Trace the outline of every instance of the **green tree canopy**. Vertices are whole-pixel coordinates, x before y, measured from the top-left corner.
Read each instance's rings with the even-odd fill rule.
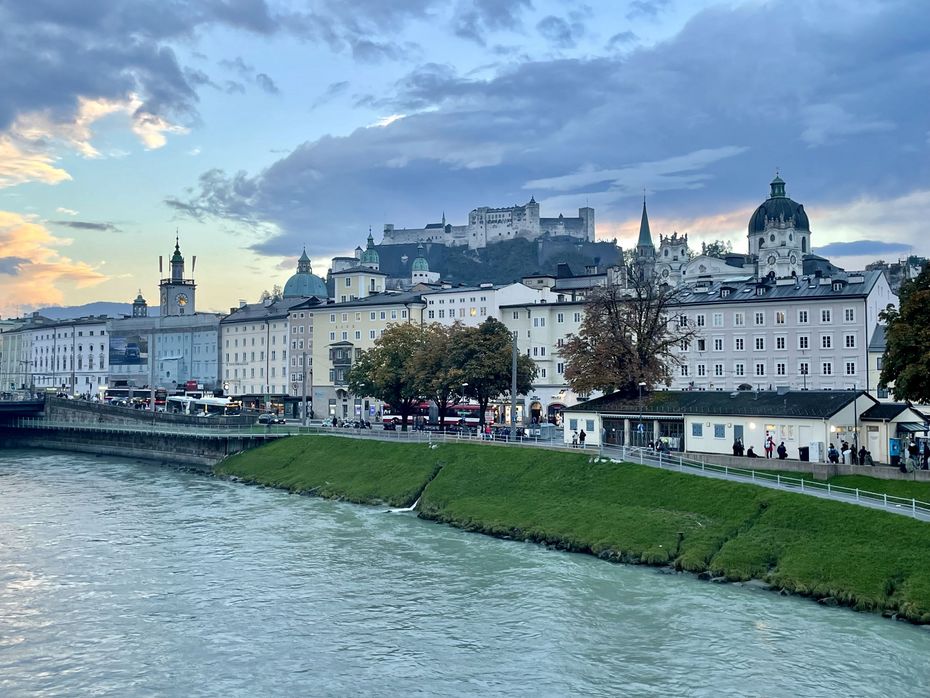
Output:
[[[466,394],[478,401],[480,412],[480,423],[484,424],[488,403],[497,396],[510,396],[512,377],[512,335],[504,324],[493,318],[489,318],[478,327],[464,329],[454,352],[454,362],[461,367],[467,387]],[[530,357],[520,354],[517,361],[517,394],[526,394],[530,392],[537,373],[536,365]]]
[[[585,394],[595,390],[610,393],[619,390],[635,394],[641,381],[648,387],[671,384],[671,370],[682,362],[676,350],[684,343],[690,342],[697,332],[692,324],[685,321],[676,305],[680,291],[664,284],[658,284],[654,279],[640,280],[631,275],[631,288],[611,284],[597,288],[589,296],[585,305],[585,314],[578,334],[569,338],[561,349],[561,355],[566,361],[565,377],[575,392]]]
[[[419,380],[416,365],[416,356],[422,351],[427,333],[421,326],[412,324],[398,324],[389,326],[370,349],[361,353],[349,372],[347,379],[349,390],[355,394],[374,397],[387,403],[401,415],[402,430],[406,431],[409,417],[417,403],[423,400],[425,391]]]
[[[722,258],[727,254],[731,254],[733,249],[731,241],[716,240],[706,243],[702,243],[702,254],[714,257]]]
[[[887,323],[886,334],[886,346],[880,378],[881,386],[892,386],[895,399],[925,403],[930,402],[930,307],[930,267],[925,267],[918,277],[903,284],[900,291],[900,310],[891,305],[879,316]]]
[[[466,381],[462,366],[457,362],[455,348],[464,342],[465,327],[457,322],[450,326],[433,323],[427,326],[424,331],[424,341],[414,360],[416,380],[422,388],[424,395],[435,403],[438,409],[439,423],[443,425],[449,406],[463,398],[463,385]]]

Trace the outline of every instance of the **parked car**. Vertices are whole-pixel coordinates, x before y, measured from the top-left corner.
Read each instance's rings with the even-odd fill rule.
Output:
[[[259,415],[258,420],[258,424],[265,424],[269,425],[274,424],[285,424],[287,420],[283,417],[273,413],[264,413]]]

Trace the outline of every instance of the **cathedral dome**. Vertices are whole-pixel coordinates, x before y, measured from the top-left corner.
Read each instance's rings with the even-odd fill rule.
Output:
[[[748,230],[750,234],[765,232],[766,222],[782,220],[789,223],[793,223],[793,227],[799,230],[809,230],[809,221],[803,206],[787,197],[785,193],[785,182],[777,175],[771,183],[771,193],[770,198],[763,202],[754,212],[749,223]]]
[[[429,265],[427,259],[425,258],[422,244],[419,244],[417,249],[418,255],[414,260],[411,267],[411,272],[429,272]]]
[[[369,232],[367,243],[367,247],[360,257],[360,265],[367,266],[377,269],[380,261],[378,252],[375,248],[372,234]]]
[[[316,297],[322,299],[327,299],[329,295],[324,281],[312,273],[309,258],[304,251],[298,262],[298,271],[286,283],[283,290],[283,298]]]

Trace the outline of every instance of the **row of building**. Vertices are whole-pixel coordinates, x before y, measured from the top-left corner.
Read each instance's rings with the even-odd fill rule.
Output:
[[[654,247],[645,205],[633,267],[588,268],[578,275],[563,264],[552,274],[535,274],[511,283],[455,287],[438,280],[421,250],[401,291],[390,287],[371,234],[365,251],[358,247],[355,257],[335,259],[326,281],[314,274],[305,251],[279,298],[232,308],[228,314],[196,312],[196,282],[185,275],[185,262],[178,243],[170,260],[170,274],[159,283],[160,314],[152,316],[140,292],[130,317],[53,321],[37,316],[7,322],[0,337],[0,383],[4,388],[51,389],[87,394],[121,386],[179,388],[190,382],[243,399],[247,403],[275,407],[295,415],[306,392],[317,416],[348,418],[376,415],[382,407],[374,398],[349,394],[345,376],[361,352],[370,348],[389,325],[399,323],[476,325],[493,316],[517,334],[519,349],[536,362],[539,372],[532,394],[521,397],[519,419],[556,419],[563,409],[591,396],[575,394],[566,382],[561,346],[581,326],[590,289],[606,284],[627,284],[630,274],[649,275],[680,287],[679,313],[698,333],[679,348],[671,389],[693,391],[855,390],[884,400],[888,393],[877,384],[885,344],[879,312],[898,301],[881,269],[847,273],[810,252],[810,225],[802,206],[785,196],[784,182],[776,176],[769,196],[750,218],[747,254],[690,258],[685,236],[666,236]]]

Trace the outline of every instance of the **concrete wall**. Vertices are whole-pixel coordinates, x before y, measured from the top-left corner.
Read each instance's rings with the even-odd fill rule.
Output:
[[[188,467],[208,471],[227,456],[258,446],[266,442],[266,437],[250,438],[231,436],[216,437],[174,436],[144,432],[112,432],[83,429],[19,429],[4,427],[0,429],[0,448],[36,448],[69,451],[150,460],[175,467]]]
[[[789,475],[796,473],[813,474],[815,479],[825,480],[836,475],[858,475],[887,480],[906,480],[930,482],[930,471],[919,470],[912,473],[903,473],[896,467],[882,465],[865,466],[806,462],[788,459],[784,460],[774,459],[737,457],[730,455],[687,452],[682,455],[686,458],[704,463],[737,468],[781,471]]]
[[[69,400],[48,397],[45,403],[45,417],[48,421],[81,424],[148,425],[191,425],[203,427],[234,426],[252,425],[257,418],[250,415],[243,415],[231,417],[211,417],[207,418],[187,415],[166,413],[153,413],[147,410],[138,410],[127,408],[113,407],[105,404],[76,400]]]

